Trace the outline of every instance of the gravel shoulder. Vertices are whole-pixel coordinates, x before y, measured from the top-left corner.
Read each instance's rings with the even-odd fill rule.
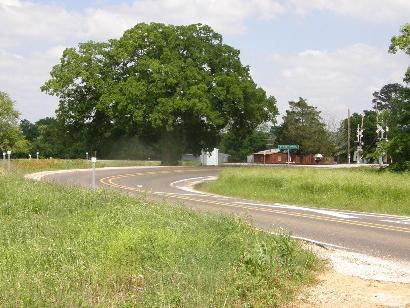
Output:
[[[316,285],[303,289],[295,301],[284,307],[400,307],[410,308],[410,264],[399,261],[381,259],[367,256],[355,253],[325,248],[309,244],[307,246],[324,259],[327,265],[325,270],[317,277],[318,281]]]

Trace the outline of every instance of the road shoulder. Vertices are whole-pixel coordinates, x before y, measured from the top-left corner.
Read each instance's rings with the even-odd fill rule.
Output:
[[[410,308],[410,264],[399,261],[395,262],[391,260],[381,259],[335,249],[322,247],[310,243],[305,244],[307,248],[312,250],[323,259],[326,264],[325,270],[317,276],[318,283],[312,286],[302,289],[300,293],[294,301],[284,307],[402,307]]]

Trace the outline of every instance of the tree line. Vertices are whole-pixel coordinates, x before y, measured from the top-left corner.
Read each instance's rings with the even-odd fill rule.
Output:
[[[18,121],[18,113],[14,110],[11,98],[5,92],[0,92],[0,130],[1,150],[11,148],[20,156],[39,151],[42,157],[83,158],[86,152],[97,152],[99,157],[130,159],[160,159],[166,163],[175,163],[183,153],[199,154],[203,150],[210,150],[217,146],[230,155],[232,161],[243,161],[251,153],[281,144],[300,144],[299,154],[319,153],[337,157],[342,162],[347,156],[347,119],[343,120],[336,131],[329,130],[321,116],[321,112],[304,98],[289,102],[289,107],[280,125],[275,121],[278,114],[275,97],[269,95],[253,81],[248,67],[241,63],[238,50],[224,43],[221,35],[215,32],[208,26],[200,24],[184,26],[175,26],[156,23],[147,24],[141,23],[126,31],[121,38],[102,42],[89,41],[64,51],[59,63],[52,68],[49,80],[42,86],[41,90],[58,98],[59,102],[55,117],[44,118],[32,123],[27,120]],[[409,132],[409,88],[410,74],[408,69],[403,84],[389,84],[373,94],[373,109],[364,110],[364,157],[372,161],[383,151],[392,157],[394,162],[402,167],[408,164],[410,143]],[[404,25],[399,36],[393,37],[389,52],[396,53],[399,49],[410,55],[410,25]],[[389,126],[389,142],[385,144],[378,142],[376,134],[377,120]],[[362,116],[355,112],[351,118],[351,135],[355,137],[357,124],[361,124]],[[354,138],[351,138],[351,149],[355,149]]]

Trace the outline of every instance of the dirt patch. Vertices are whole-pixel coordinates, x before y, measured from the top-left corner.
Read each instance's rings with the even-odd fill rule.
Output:
[[[312,287],[307,288],[298,296],[296,300],[286,307],[380,307],[410,307],[410,284],[386,282],[372,281],[339,273],[332,269],[328,269],[318,277],[318,284]]]
[[[318,281],[316,285],[304,289],[297,297],[297,299],[285,307],[401,307],[410,308],[410,286],[409,282],[410,265],[406,263],[365,256],[360,254],[308,245],[308,246],[326,261],[326,269],[317,277]]]

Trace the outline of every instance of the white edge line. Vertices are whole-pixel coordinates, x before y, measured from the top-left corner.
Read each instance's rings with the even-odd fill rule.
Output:
[[[207,196],[207,194],[194,189],[193,186],[194,185],[208,180],[215,179],[215,177],[213,176],[203,176],[199,177],[196,177],[179,180],[172,182],[169,184],[170,186],[181,190],[186,191],[192,194],[194,194],[200,196]],[[184,186],[176,186],[176,184],[184,182],[192,181],[193,180],[197,180],[190,185]]]
[[[311,208],[295,206],[296,205],[289,205],[277,203],[271,204],[256,203],[248,202],[236,201],[232,203],[250,205],[263,207],[284,209],[300,211],[311,212],[317,213],[323,215],[330,216],[347,219],[357,219],[357,217],[347,215],[337,211],[333,210],[326,210]]]
[[[394,215],[378,213],[353,211],[345,210],[341,211],[336,209],[317,207],[319,208],[311,208],[298,205],[292,205],[294,206],[303,209],[303,208],[308,209],[322,210],[333,211],[343,214],[348,215],[355,215],[366,216],[384,218],[391,218],[396,219],[394,218],[410,219],[410,216],[406,216]],[[215,194],[205,192],[197,190],[192,187],[190,191],[200,194],[214,197],[218,197],[224,199],[240,199],[242,198],[238,198],[226,196]],[[275,205],[289,206],[289,204],[275,203]],[[243,199],[241,200],[248,201],[257,201],[255,200],[249,200]],[[180,182],[186,181],[190,179],[183,179],[185,180],[180,180]],[[211,179],[204,179],[204,181],[209,180],[213,180]],[[196,183],[199,183],[203,181],[200,181]]]
[[[303,237],[295,236],[291,236],[293,239],[307,242],[315,244],[320,246],[324,246],[328,247],[335,248],[343,250],[352,250],[346,247],[334,244],[326,243],[327,242],[318,241],[311,239]],[[276,233],[272,233],[270,234],[274,234]]]
[[[24,175],[24,178],[39,181],[44,177],[51,175],[78,172],[85,172],[93,170],[90,168],[86,168],[88,169],[72,169],[56,170],[42,171],[28,174]],[[130,166],[126,167],[108,167],[96,168],[96,171],[107,171],[114,170],[133,169],[142,169],[155,168],[159,168],[168,167],[166,166]]]
[[[205,176],[199,176],[201,177],[196,177],[188,178],[180,180],[179,180],[172,182],[169,184],[171,187],[175,187],[175,184],[188,181],[193,180],[203,179],[203,180],[207,177]]]
[[[66,170],[61,170],[45,171],[28,174],[25,175],[24,178],[33,180],[38,181],[42,180],[43,177],[55,174],[90,171],[92,169],[68,169]],[[364,212],[344,210],[345,211],[339,211],[339,213],[353,214],[365,216],[392,218],[398,218],[409,219],[410,216],[405,216],[384,214],[369,212]],[[171,167],[169,166],[133,166],[129,167],[108,167],[98,168],[95,170],[99,171],[99,170],[103,171],[127,169],[137,169],[158,168]],[[213,194],[196,190],[192,186],[190,192],[202,195],[217,197],[224,199],[234,199],[234,197],[225,196],[221,195]],[[315,208],[317,209],[335,211],[335,209],[325,208]],[[184,179],[171,183],[170,185],[177,182],[182,182],[190,179]],[[296,206],[302,208],[307,208],[309,207]],[[213,179],[205,179],[202,181],[211,180]],[[206,178],[204,177],[198,177],[201,178]],[[201,180],[197,183],[202,182]],[[286,204],[280,204],[283,205],[288,205]]]

